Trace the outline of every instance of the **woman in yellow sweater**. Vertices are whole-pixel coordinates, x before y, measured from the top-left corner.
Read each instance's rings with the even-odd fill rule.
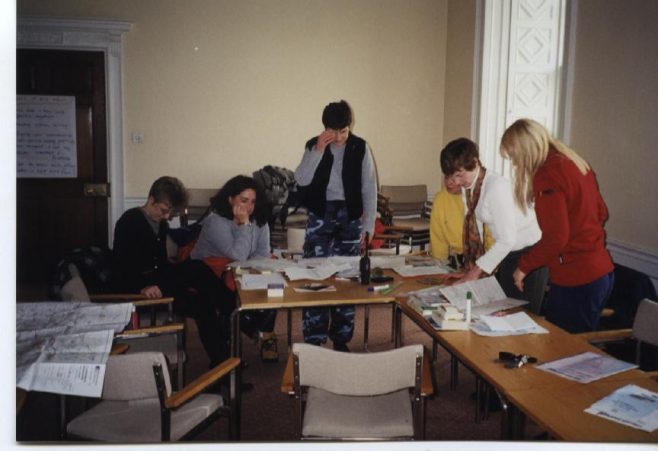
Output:
[[[464,202],[462,198],[461,188],[455,184],[451,177],[444,177],[444,188],[437,193],[433,201],[430,220],[430,237],[432,257],[441,260],[449,260],[451,256],[455,256],[455,261],[460,265],[463,245]],[[485,234],[484,243],[485,250],[492,246],[494,241],[487,226],[483,229]]]

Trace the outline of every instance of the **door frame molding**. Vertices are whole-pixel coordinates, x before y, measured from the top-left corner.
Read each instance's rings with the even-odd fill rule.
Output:
[[[34,17],[25,17],[17,19],[17,48],[34,49],[102,51],[105,56],[107,127],[107,151],[108,177],[110,185],[110,197],[108,203],[108,243],[112,243],[114,223],[124,211],[124,189],[122,93],[122,35],[131,29],[133,23],[125,21],[94,19],[61,19]]]

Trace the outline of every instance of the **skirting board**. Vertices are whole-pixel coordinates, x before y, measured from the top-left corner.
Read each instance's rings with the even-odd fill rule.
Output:
[[[651,279],[658,292],[658,255],[656,252],[638,248],[623,242],[609,238],[607,241],[607,247],[612,257],[614,262],[634,269],[648,275]]]

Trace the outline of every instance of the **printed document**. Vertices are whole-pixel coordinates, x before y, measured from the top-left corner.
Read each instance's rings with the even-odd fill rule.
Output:
[[[582,383],[588,383],[612,375],[638,367],[637,365],[622,361],[609,356],[592,352],[585,352],[577,355],[545,363],[537,366],[539,369]]]
[[[480,335],[487,336],[501,336],[531,334],[541,334],[550,333],[546,329],[540,326],[525,312],[517,312],[517,313],[501,316],[492,316],[486,315],[480,316],[478,321],[471,326],[471,330]]]
[[[244,290],[248,290],[267,289],[269,284],[281,284],[285,287],[287,284],[284,277],[279,273],[273,273],[271,274],[243,274],[240,279],[241,287]]]
[[[632,384],[630,384],[618,389],[608,396],[598,401],[584,411],[585,412],[632,427],[649,432],[652,432],[658,429],[658,393],[643,388]]]
[[[38,302],[28,303],[18,302],[16,309],[16,374],[17,386],[26,390],[35,390],[70,395],[101,397],[106,362],[109,355],[115,333],[122,331],[129,322],[133,307],[133,303],[107,304],[95,304],[87,302]]]

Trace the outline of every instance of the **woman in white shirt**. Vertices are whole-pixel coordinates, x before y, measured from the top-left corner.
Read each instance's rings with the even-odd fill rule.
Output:
[[[459,138],[448,143],[441,153],[441,167],[445,177],[451,177],[454,183],[461,187],[465,205],[464,236],[464,256],[466,271],[455,276],[463,282],[494,274],[508,297],[529,300],[531,309],[536,313],[540,312],[548,275],[546,268],[541,268],[532,273],[522,292],[515,286],[512,275],[522,254],[538,241],[541,235],[534,211],[530,208],[524,213],[515,203],[511,183],[500,175],[483,167],[479,159],[478,145],[466,138]],[[487,225],[495,241],[494,245],[485,252],[482,243],[483,224]]]

